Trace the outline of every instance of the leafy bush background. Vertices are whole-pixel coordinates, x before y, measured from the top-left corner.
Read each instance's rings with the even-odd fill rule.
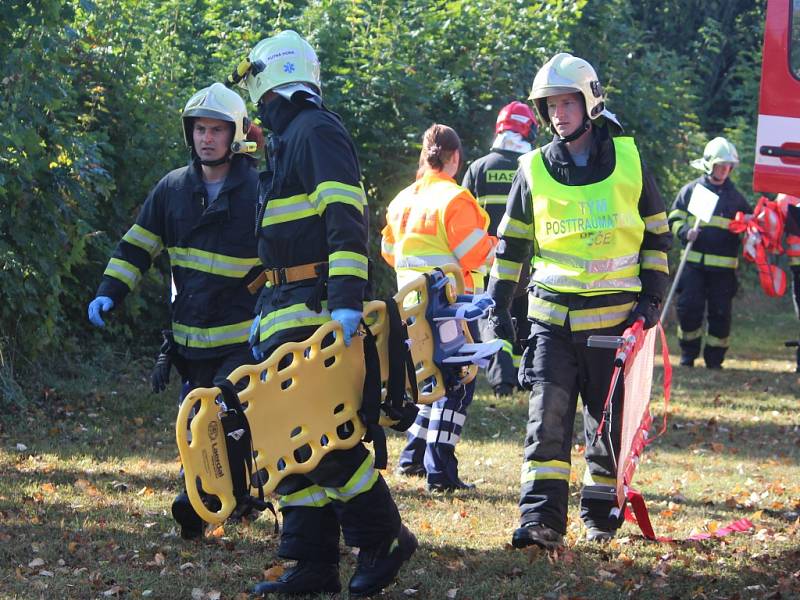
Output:
[[[20,395],[15,373],[33,372],[36,366],[62,364],[107,345],[154,347],[166,317],[167,276],[164,261],[113,316],[106,331],[92,330],[84,314],[113,246],[133,220],[148,190],[166,171],[186,161],[180,130],[180,109],[194,90],[224,77],[257,40],[285,28],[295,28],[318,49],[322,64],[324,97],[328,106],[342,115],[357,144],[370,203],[375,257],[385,204],[414,177],[421,132],[434,121],[448,123],[461,134],[469,158],[477,158],[489,148],[497,109],[512,99],[524,99],[536,69],[557,51],[572,51],[595,65],[609,95],[609,106],[635,136],[669,203],[681,185],[694,175],[687,166],[709,137],[725,133],[738,145],[743,165],[734,175],[741,190],[749,191],[753,156],[764,6],[750,1],[652,0],[501,0],[315,0],[291,2],[280,0],[98,0],[25,2],[5,0],[0,18],[0,285],[0,391],[6,398]],[[379,265],[378,291],[389,291],[392,277]]]

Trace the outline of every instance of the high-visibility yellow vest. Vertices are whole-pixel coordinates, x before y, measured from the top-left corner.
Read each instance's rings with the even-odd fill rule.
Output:
[[[423,187],[413,184],[399,193],[387,208],[387,222],[393,230],[395,240],[392,249],[399,287],[418,276],[420,272],[427,272],[436,267],[441,267],[447,264],[460,264],[459,247],[451,251],[446,232],[444,218],[447,207],[451,201],[464,192],[464,188],[449,179],[439,178],[430,178]],[[467,272],[464,273],[467,294],[482,291],[484,274]],[[464,246],[463,257],[471,248],[469,238]]]
[[[569,186],[556,181],[546,169],[540,149],[527,154],[520,159],[532,196],[536,250],[531,262],[533,271],[531,281],[547,289],[564,293],[592,294],[625,291],[637,292],[641,290],[639,254],[646,225],[639,213],[638,205],[642,189],[642,174],[639,154],[632,137],[614,138],[616,162],[614,171],[604,180],[583,186]]]

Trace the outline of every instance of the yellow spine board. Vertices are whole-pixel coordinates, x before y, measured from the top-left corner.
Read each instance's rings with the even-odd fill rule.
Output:
[[[265,495],[271,493],[285,476],[311,472],[329,451],[351,448],[361,440],[366,429],[357,414],[361,406],[365,369],[362,337],[354,336],[350,347],[345,347],[339,322],[331,321],[321,326],[308,340],[283,344],[259,365],[241,365],[228,378],[237,388],[252,433],[254,456],[254,471],[262,482]],[[196,388],[183,400],[176,421],[176,439],[184,469],[187,492],[192,505],[203,520],[212,523],[222,523],[236,507],[224,435],[219,415],[221,390],[216,388]],[[428,299],[426,280],[421,276],[400,290],[395,297],[403,320],[410,323],[408,328],[418,387],[428,384],[419,394],[419,403],[432,403],[445,395],[443,375],[433,361],[433,333],[425,315]],[[381,364],[381,380],[388,380],[388,330],[385,302],[373,301],[364,307],[365,320],[375,336]],[[448,265],[444,270],[454,281],[455,293],[463,293],[463,279],[457,265]],[[207,509],[200,496],[200,487],[207,495],[219,497],[221,508],[215,512]],[[466,384],[476,376],[477,366],[464,369],[461,381]],[[471,343],[472,338],[464,325],[465,338]]]

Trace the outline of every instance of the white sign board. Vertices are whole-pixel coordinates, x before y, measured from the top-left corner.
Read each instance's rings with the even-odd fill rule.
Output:
[[[688,212],[694,215],[700,220],[704,222],[710,222],[716,206],[719,196],[698,183],[694,188],[688,206]]]

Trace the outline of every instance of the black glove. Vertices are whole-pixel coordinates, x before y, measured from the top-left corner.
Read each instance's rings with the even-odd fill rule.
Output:
[[[514,344],[516,341],[516,332],[509,308],[503,309],[494,308],[489,310],[488,320],[490,329],[496,338],[506,340]]]
[[[644,317],[644,329],[649,329],[655,326],[658,322],[660,318],[661,306],[661,299],[655,296],[645,293],[639,295],[638,301],[632,310],[627,321],[627,325],[631,325],[640,317]]]
[[[153,369],[151,373],[151,383],[153,392],[158,393],[164,391],[169,381],[169,377],[172,364],[172,354],[174,350],[174,342],[171,330],[163,330],[162,333],[164,340],[161,347]]]

